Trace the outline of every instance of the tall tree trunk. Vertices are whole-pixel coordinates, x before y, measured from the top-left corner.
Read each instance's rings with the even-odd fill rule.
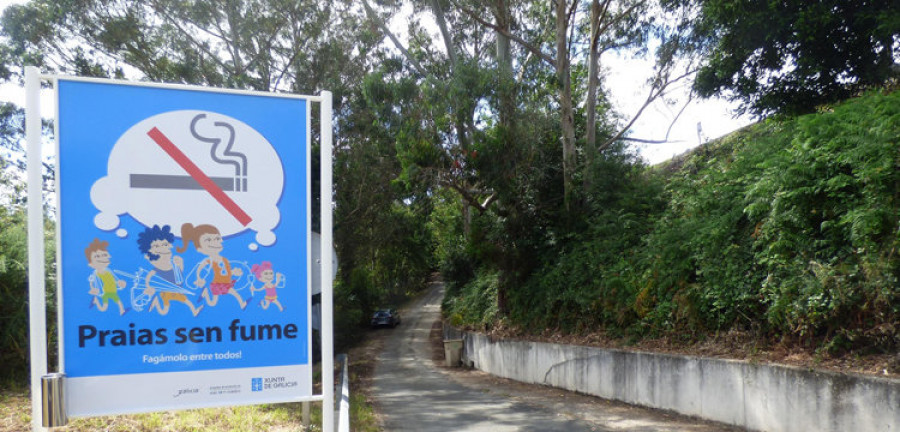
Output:
[[[556,68],[559,91],[560,118],[562,135],[563,161],[564,201],[566,210],[571,210],[574,178],[574,171],[576,166],[575,147],[575,135],[574,116],[571,85],[571,67],[568,49],[568,27],[569,21],[568,2],[563,0],[556,0]]]
[[[599,40],[600,18],[601,9],[599,0],[592,0],[591,11],[591,36],[589,50],[588,84],[585,107],[586,111],[586,136],[585,147],[586,167],[583,176],[584,181],[583,185],[585,194],[592,188],[594,159],[596,150],[596,107],[599,78]]]
[[[504,136],[509,148],[514,148],[515,133],[516,129],[515,120],[516,115],[515,90],[515,81],[513,75],[511,41],[509,37],[511,24],[511,16],[507,0],[495,0],[493,9],[497,29],[495,29],[496,45],[496,58],[499,78],[498,83],[500,128],[504,131]],[[508,299],[508,289],[509,283],[499,283],[497,289],[497,302],[499,313],[504,316],[509,314]]]
[[[511,22],[509,6],[506,0],[496,0],[493,10],[498,30],[495,30],[496,44],[496,57],[499,76],[499,114],[500,124],[508,133],[513,131],[515,118],[515,85],[512,66],[511,42],[509,37]]]
[[[448,57],[454,68],[457,66],[457,59],[451,35],[447,26],[443,10],[438,0],[432,0],[431,3],[432,10],[434,15],[446,47]]]
[[[453,41],[447,25],[443,10],[440,4],[439,0],[431,0],[432,11],[444,41],[445,47],[451,66],[451,75],[454,76],[459,73],[460,66],[459,61]],[[470,148],[469,134],[470,130],[467,126],[470,126],[471,113],[467,112],[460,108],[461,104],[451,101],[452,111],[460,147],[466,150]]]

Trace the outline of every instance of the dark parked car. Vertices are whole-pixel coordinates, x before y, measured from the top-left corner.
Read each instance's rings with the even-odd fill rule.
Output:
[[[371,320],[371,327],[377,327],[386,326],[395,327],[401,323],[401,319],[399,313],[394,309],[383,309],[375,312]]]

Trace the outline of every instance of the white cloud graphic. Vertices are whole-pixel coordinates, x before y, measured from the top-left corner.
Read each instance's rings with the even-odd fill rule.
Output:
[[[269,142],[258,132],[239,120],[212,111],[180,110],[155,115],[135,124],[119,138],[109,156],[107,176],[95,182],[90,193],[92,202],[99,211],[93,221],[100,230],[111,231],[119,227],[121,214],[128,214],[145,226],[170,225],[174,234],[180,237],[182,223],[211,224],[225,237],[250,229],[256,232],[255,241],[263,246],[271,246],[277,240],[273,230],[281,219],[277,205],[284,188],[284,173],[280,158]],[[202,186],[204,176],[216,186]]]

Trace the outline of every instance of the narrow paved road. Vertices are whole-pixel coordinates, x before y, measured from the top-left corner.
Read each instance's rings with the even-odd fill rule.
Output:
[[[439,367],[433,362],[429,336],[434,322],[438,320],[443,290],[441,284],[433,284],[432,289],[402,314],[403,321],[386,339],[384,349],[377,358],[372,390],[385,431],[483,431],[487,432],[508,431],[627,431],[631,432],[676,431],[707,432],[737,430],[720,425],[702,422],[540,386],[529,385],[496,378],[478,371],[469,371]]]

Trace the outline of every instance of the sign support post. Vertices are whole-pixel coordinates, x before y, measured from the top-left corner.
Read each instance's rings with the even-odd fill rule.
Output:
[[[322,410],[323,422],[322,428],[323,432],[334,432],[334,409],[335,405],[333,331],[333,264],[330,259],[322,258],[321,263],[322,321],[321,326],[322,354],[322,380],[323,406]],[[333,141],[332,120],[332,93],[324,90],[321,94],[320,109],[321,136],[320,159],[320,179],[321,251],[330,251],[333,243],[332,185],[333,179],[332,154]]]
[[[40,394],[42,388],[41,379],[47,372],[46,315],[44,252],[43,209],[42,188],[43,183],[41,149],[41,123],[40,100],[41,77],[38,68],[33,66],[25,66],[26,116],[25,120],[27,155],[28,201],[27,205],[28,225],[28,253],[30,360],[32,403],[32,427],[35,432],[44,430],[42,424],[43,412]]]

